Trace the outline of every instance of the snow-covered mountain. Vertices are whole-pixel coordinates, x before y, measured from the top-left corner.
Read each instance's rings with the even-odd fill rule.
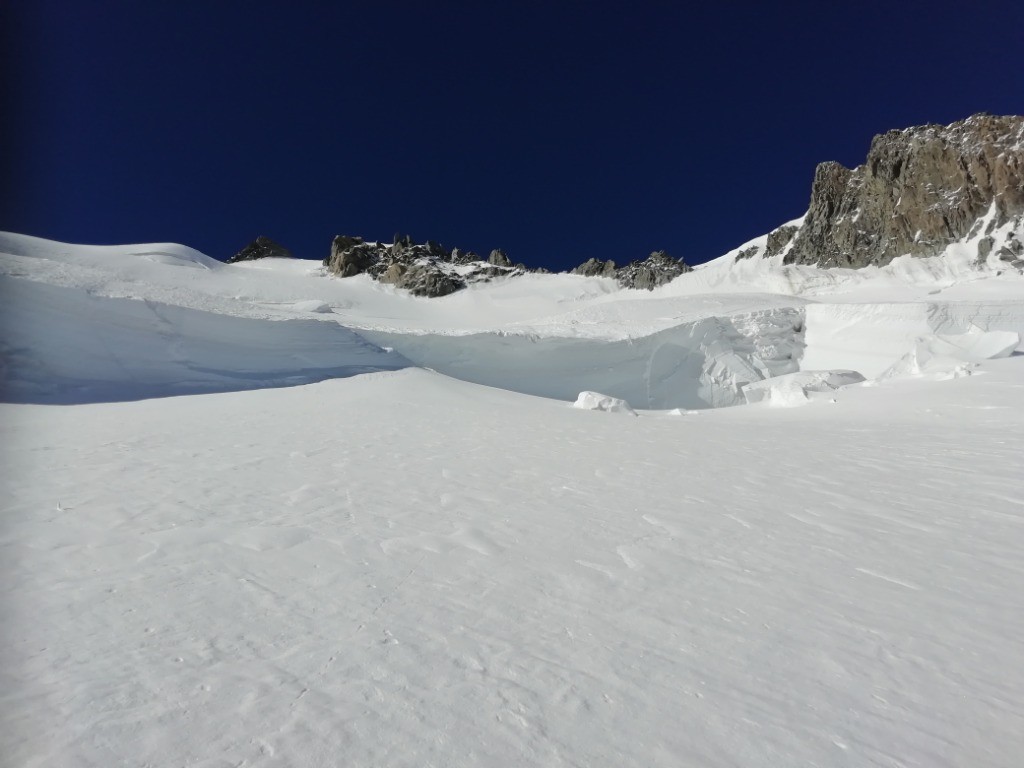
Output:
[[[973,239],[951,246],[939,258],[900,257],[884,267],[859,270],[786,265],[784,250],[772,257],[739,258],[748,249],[765,245],[763,237],[652,291],[623,290],[613,278],[536,274],[483,282],[443,298],[424,299],[364,275],[341,279],[322,266],[294,259],[267,259],[226,265],[183,247],[169,245],[102,247],[69,246],[17,235],[3,235],[6,345],[6,398],[35,403],[137,398],[163,394],[244,389],[314,381],[362,370],[386,370],[413,364],[477,383],[571,401],[582,390],[599,390],[643,408],[699,408],[744,403],[744,385],[812,367],[858,368],[872,376],[897,363],[923,335],[951,336],[978,331],[1024,332],[1024,315],[1019,304],[1024,278],[993,253],[979,264]],[[838,324],[850,343],[829,355]],[[879,323],[889,324],[884,345],[873,338]]]
[[[492,258],[490,277],[433,299],[388,281],[291,258],[261,258],[226,265],[182,245],[84,246],[0,233],[0,549],[0,667],[3,671],[0,753],[10,765],[485,766],[1015,766],[1024,750],[1024,525],[1019,461],[1024,445],[1024,275],[999,250],[1024,236],[1019,220],[990,205],[981,219],[932,255],[903,255],[863,270],[792,263],[811,214],[649,290],[624,289],[616,274],[534,274]]]

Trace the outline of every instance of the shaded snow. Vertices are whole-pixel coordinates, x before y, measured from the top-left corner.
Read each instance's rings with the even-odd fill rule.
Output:
[[[276,322],[205,312],[147,301],[101,298],[76,289],[0,277],[0,301],[4,334],[0,347],[0,394],[7,402],[70,403],[127,400],[164,396],[294,385],[380,370],[393,370],[411,364],[400,355],[380,349],[340,325],[298,319]]]

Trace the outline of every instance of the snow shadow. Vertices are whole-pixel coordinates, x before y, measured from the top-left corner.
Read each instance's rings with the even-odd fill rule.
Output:
[[[295,319],[277,321],[238,317],[132,299],[98,297],[81,290],[16,279],[2,279],[0,285],[0,398],[3,402],[53,404],[113,402],[202,393],[223,392],[298,385],[371,372],[398,370],[412,365],[402,355],[379,348],[349,329],[330,321]]]

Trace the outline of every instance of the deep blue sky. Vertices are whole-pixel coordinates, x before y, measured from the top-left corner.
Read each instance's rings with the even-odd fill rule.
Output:
[[[280,241],[301,257],[322,258],[338,232],[388,240],[396,231],[481,252],[498,246],[525,263],[563,269],[593,256],[624,262],[661,247],[696,264],[804,212],[815,164],[828,159],[858,165],[876,132],[928,122],[950,122],[975,112],[1024,113],[1024,65],[1020,50],[1024,3],[858,2],[757,3],[611,2],[230,2],[215,0],[0,0],[4,81],[2,229],[75,242],[106,243],[177,241],[225,259],[261,232]]]

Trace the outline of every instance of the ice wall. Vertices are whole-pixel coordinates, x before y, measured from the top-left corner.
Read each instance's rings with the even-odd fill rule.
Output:
[[[557,399],[574,400],[580,391],[593,390],[626,400],[635,407],[655,409],[719,407],[744,403],[741,387],[750,382],[797,370],[802,349],[802,313],[796,309],[779,309],[726,318],[713,317],[687,323],[641,338],[619,341],[490,333],[465,335],[409,334],[360,330],[362,336],[380,346],[393,348],[414,363],[466,381]]]

